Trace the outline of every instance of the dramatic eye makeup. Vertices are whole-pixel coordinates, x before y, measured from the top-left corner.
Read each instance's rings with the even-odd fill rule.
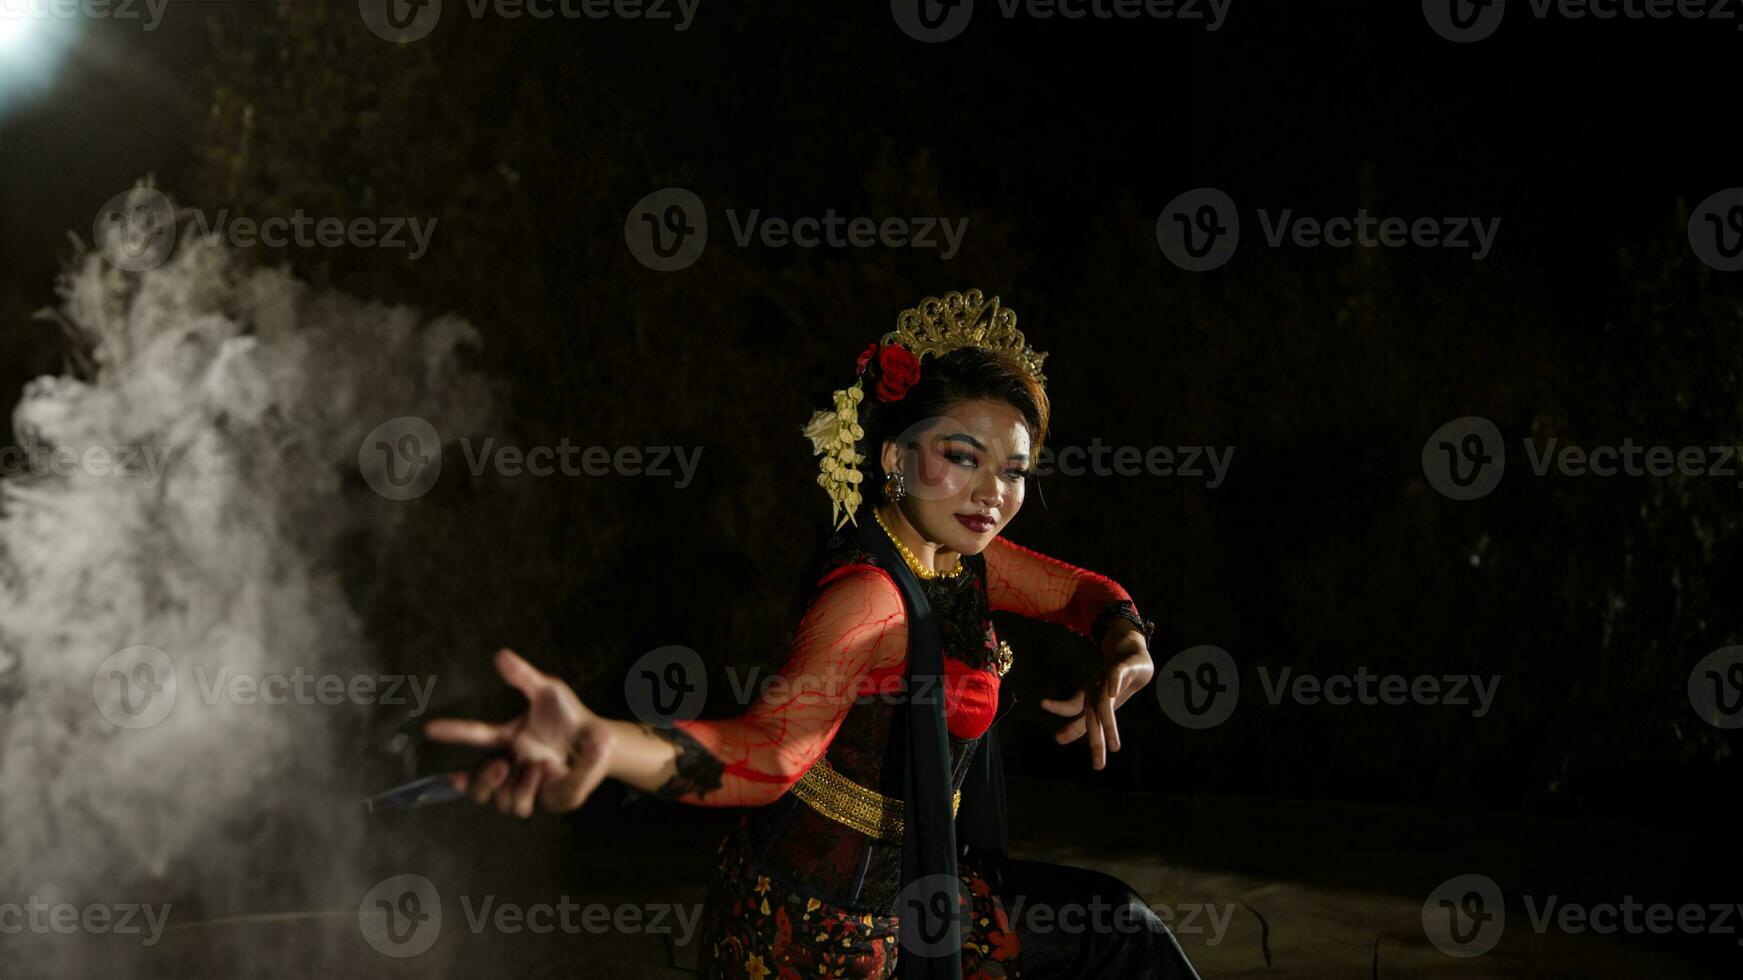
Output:
[[[979,468],[981,455],[986,452],[986,446],[978,439],[964,432],[940,437],[936,449],[941,458],[966,467]],[[1025,453],[1013,453],[1008,458],[1013,465],[1007,467],[1002,474],[1006,479],[1020,481],[1027,480],[1031,474],[1026,464],[1029,458]]]

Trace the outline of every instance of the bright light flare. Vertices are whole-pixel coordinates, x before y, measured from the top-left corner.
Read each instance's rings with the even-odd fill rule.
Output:
[[[35,20],[23,0],[0,0],[0,54],[7,54],[24,43],[30,34]]]
[[[0,0],[0,117],[48,89],[59,65],[78,32],[81,18],[63,15],[63,10],[39,0]]]

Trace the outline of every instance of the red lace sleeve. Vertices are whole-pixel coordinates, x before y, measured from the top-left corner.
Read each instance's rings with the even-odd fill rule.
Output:
[[[659,795],[682,802],[711,806],[761,806],[780,798],[823,754],[853,703],[862,678],[874,667],[906,657],[905,606],[894,582],[885,571],[863,563],[838,567],[825,575],[795,633],[782,669],[759,686],[760,696],[743,715],[727,720],[696,720],[676,725],[681,786]]]
[[[989,607],[995,611],[1006,611],[1061,625],[1093,641],[1098,639],[1098,628],[1107,625],[1103,618],[1125,603],[1135,615],[1136,607],[1127,591],[1111,578],[1039,553],[998,536],[985,550]]]

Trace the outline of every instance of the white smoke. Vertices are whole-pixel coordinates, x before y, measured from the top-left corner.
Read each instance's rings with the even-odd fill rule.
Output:
[[[187,236],[169,262],[143,273],[123,272],[92,251],[77,258],[60,282],[58,318],[90,346],[90,377],[42,377],[27,385],[13,416],[20,442],[31,451],[0,486],[0,901],[119,902],[194,898],[201,907],[237,911],[263,892],[306,891],[333,874],[360,843],[362,818],[355,783],[363,707],[207,703],[206,691],[226,666],[232,674],[374,674],[382,670],[343,589],[344,554],[379,552],[419,504],[390,501],[371,491],[358,474],[359,445],[384,420],[415,415],[453,436],[476,431],[492,413],[488,388],[459,355],[479,337],[464,321],[312,289],[283,270],[253,269],[217,243]],[[120,650],[159,648],[173,665],[177,696],[169,715],[148,728],[117,726],[101,668]],[[303,881],[273,879],[272,843],[295,840],[298,852],[276,857]]]

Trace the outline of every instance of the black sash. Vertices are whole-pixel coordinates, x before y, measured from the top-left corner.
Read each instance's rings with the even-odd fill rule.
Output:
[[[898,975],[911,980],[961,980],[961,946],[969,916],[957,872],[958,846],[957,823],[951,812],[952,776],[945,715],[943,658],[938,626],[919,581],[865,506],[856,523],[866,549],[879,557],[901,592],[908,614],[908,653],[905,679],[908,696],[894,709],[889,757],[901,765],[904,808],[902,885],[895,909],[901,921]],[[983,736],[962,789],[962,842],[980,852],[1000,859],[1008,852],[1002,773],[995,724]],[[984,576],[984,559],[975,555],[976,569]]]

